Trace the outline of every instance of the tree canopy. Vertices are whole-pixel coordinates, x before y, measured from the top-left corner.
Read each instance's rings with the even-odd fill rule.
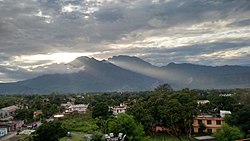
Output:
[[[65,136],[67,132],[62,126],[61,122],[57,122],[58,121],[54,122],[48,122],[43,124],[36,129],[34,139],[36,141],[58,141],[59,139],[60,138]]]
[[[246,134],[246,136],[248,135],[249,137],[250,132],[249,134],[250,130],[250,106],[248,105],[246,106],[245,106],[237,112],[232,114],[233,115],[229,116],[226,118],[228,123],[232,125],[239,126],[242,131]]]
[[[240,130],[238,127],[234,126],[230,126],[227,124],[223,124],[225,125],[221,125],[223,126],[215,133],[213,135],[216,139],[218,141],[234,141],[238,139],[240,139],[244,137],[244,135]]]
[[[99,118],[107,119],[108,117],[109,112],[109,108],[107,104],[103,102],[99,103],[98,103],[93,107],[93,111],[92,116],[94,118],[100,117]]]
[[[133,116],[126,114],[118,114],[116,118],[112,119],[109,123],[108,121],[108,131],[111,133],[115,133],[113,134],[118,135],[120,133],[126,134],[129,141],[137,141],[142,140],[142,138],[144,134],[143,126],[139,123],[136,123]]]

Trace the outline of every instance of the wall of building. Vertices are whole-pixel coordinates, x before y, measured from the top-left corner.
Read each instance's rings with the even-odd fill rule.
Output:
[[[204,132],[216,132],[221,126],[225,122],[223,118],[219,117],[195,117],[194,120],[193,127],[193,131],[196,133],[201,132],[200,130],[199,132],[200,124],[201,123],[203,123],[206,127],[206,129],[202,131]]]
[[[1,110],[0,111],[0,118],[7,117],[11,114],[5,111]]]
[[[0,137],[2,137],[8,134],[7,128],[0,128]]]

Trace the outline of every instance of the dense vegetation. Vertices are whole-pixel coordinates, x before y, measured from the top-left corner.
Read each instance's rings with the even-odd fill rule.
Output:
[[[103,134],[112,132],[117,136],[118,133],[122,133],[126,134],[128,140],[153,140],[152,138],[156,135],[152,127],[152,126],[157,125],[169,129],[160,135],[168,135],[177,140],[191,140],[193,135],[192,130],[193,116],[204,113],[217,115],[220,110],[228,110],[232,111],[232,115],[226,117],[227,125],[223,126],[218,132],[213,135],[219,140],[221,140],[227,136],[231,140],[250,136],[249,132],[250,114],[250,89],[214,90],[192,90],[186,89],[174,91],[168,83],[157,87],[154,91],[148,92],[126,92],[100,93],[72,94],[64,95],[57,93],[53,93],[49,95],[14,95],[0,96],[0,108],[14,104],[18,105],[22,108],[16,112],[15,118],[18,119],[23,120],[27,123],[40,120],[43,122],[55,114],[62,113],[64,109],[60,106],[62,103],[71,102],[77,104],[89,104],[88,111],[84,114],[76,114],[68,115],[58,123],[50,127],[47,125],[54,123],[46,123],[39,127],[33,137],[40,137],[45,136],[46,132],[45,131],[60,129],[61,134],[52,139],[57,141],[61,136],[66,136],[65,132],[68,131],[73,132],[76,134],[92,134],[92,140],[103,140]],[[109,106],[119,105],[121,103],[126,103],[128,107],[126,114],[122,114],[114,117],[109,111]],[[37,110],[40,110],[44,113],[38,117],[34,118],[32,113]],[[197,100],[205,100],[205,99],[211,102],[202,105],[197,104]],[[233,136],[224,135],[228,133]],[[52,127],[56,127],[56,129],[52,129]]]

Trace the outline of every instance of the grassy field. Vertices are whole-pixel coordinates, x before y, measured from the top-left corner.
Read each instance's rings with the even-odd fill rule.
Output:
[[[70,139],[73,141],[87,141],[86,137],[84,137],[84,133],[82,132],[72,132],[71,135]],[[66,140],[70,137],[65,137],[61,139],[59,140],[61,141],[68,141]]]
[[[94,119],[92,119],[91,114],[88,110],[86,114],[78,114],[66,116],[62,121],[62,125],[68,130],[66,131],[77,132],[92,133],[97,130],[98,130],[98,125],[97,127],[96,123]]]

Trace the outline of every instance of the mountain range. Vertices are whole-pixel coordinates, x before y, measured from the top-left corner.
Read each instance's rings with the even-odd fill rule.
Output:
[[[187,88],[196,89],[214,89],[237,88],[243,88],[250,87],[250,66],[209,66],[197,65],[185,63],[181,64],[171,63],[165,66],[157,67],[137,57],[121,55],[119,56],[114,56],[106,60],[99,61],[94,58],[84,57],[79,57],[66,65],[72,68],[78,68],[79,72],[47,74],[23,81],[8,83],[0,83],[0,94],[26,94],[39,93],[43,94],[55,92],[66,93],[100,92],[125,91],[141,91],[152,90],[157,86],[164,83],[168,83],[175,89]]]

